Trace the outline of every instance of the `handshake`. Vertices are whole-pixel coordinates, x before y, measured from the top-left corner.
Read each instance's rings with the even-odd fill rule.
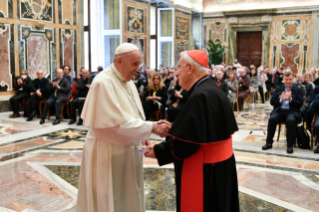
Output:
[[[168,122],[165,120],[159,120],[161,121],[153,122],[152,134],[153,133],[161,137],[165,137],[169,131],[172,125],[172,124]]]

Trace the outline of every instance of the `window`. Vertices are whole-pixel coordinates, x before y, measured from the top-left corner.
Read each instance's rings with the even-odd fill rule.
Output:
[[[119,17],[120,11],[120,4],[119,0],[105,0],[104,3],[104,29],[106,30],[119,29],[120,27],[120,15]]]
[[[111,64],[113,63],[115,50],[120,44],[120,36],[118,35],[106,35],[105,38],[104,42],[105,46],[104,45],[105,53],[105,67],[107,67]]]
[[[174,17],[174,12],[173,8],[160,8],[162,9],[158,9],[158,27],[159,25],[158,33],[159,37],[158,38],[158,57],[159,61],[158,65],[162,64],[165,67],[169,67],[174,66],[174,39],[173,34],[174,19],[171,17]]]

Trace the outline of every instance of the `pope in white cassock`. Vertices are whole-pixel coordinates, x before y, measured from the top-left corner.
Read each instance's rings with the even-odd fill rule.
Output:
[[[82,114],[81,116],[85,125],[90,127],[83,150],[83,155],[81,167],[80,180],[77,203],[77,212],[145,212],[144,205],[143,172],[142,155],[138,150],[141,144],[141,140],[148,140],[152,132],[164,136],[169,130],[171,126],[168,122],[164,121],[155,122],[145,121],[145,117],[142,105],[135,84],[131,80],[133,75],[139,71],[139,66],[142,60],[141,54],[138,48],[132,44],[125,43],[116,48],[114,63],[99,74],[95,78],[86,99]]]

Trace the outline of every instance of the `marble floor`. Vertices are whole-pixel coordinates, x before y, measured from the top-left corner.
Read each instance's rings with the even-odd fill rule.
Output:
[[[54,118],[39,126],[39,119],[27,123],[23,117],[12,119],[8,118],[11,113],[0,113],[0,212],[47,212],[58,211],[75,212],[83,145],[88,128],[83,126],[69,125],[67,119],[57,126],[52,125]],[[279,140],[274,142],[273,150],[261,151],[261,146],[265,143],[268,118],[272,108],[267,101],[265,104],[258,104],[235,115],[240,130],[233,135],[233,144],[237,165],[240,205],[241,211],[253,212],[261,211],[265,212],[278,211],[319,211],[319,155],[315,155],[313,151],[294,148],[294,154],[290,155],[286,154],[286,143],[284,126],[279,134]],[[146,211],[160,211],[164,212],[175,211],[175,194],[173,164],[159,167],[155,159],[144,158],[144,174],[146,205]],[[163,141],[158,136],[152,134],[151,141],[155,144]]]

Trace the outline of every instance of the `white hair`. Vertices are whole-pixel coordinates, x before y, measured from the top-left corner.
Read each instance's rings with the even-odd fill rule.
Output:
[[[216,72],[216,74],[220,73],[223,74],[223,72],[219,70],[219,71]]]
[[[184,59],[187,63],[191,63],[193,64],[196,71],[201,72],[207,72],[208,70],[208,69],[200,64],[190,57],[187,53],[187,51],[182,52],[180,53],[180,57],[183,57]]]

